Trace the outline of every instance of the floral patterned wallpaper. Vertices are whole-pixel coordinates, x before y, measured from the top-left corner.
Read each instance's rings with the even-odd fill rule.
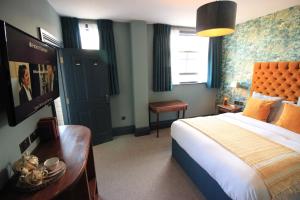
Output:
[[[224,37],[223,41],[222,64],[222,68],[221,87],[218,92],[217,99],[218,102],[222,102],[224,96],[229,97],[229,101],[231,102],[235,99],[246,99],[249,95],[249,89],[233,89],[231,86],[235,85],[234,82],[247,82],[251,83],[253,66],[255,62],[286,61],[300,61],[300,5],[298,5],[293,7],[265,16],[236,25],[236,30],[234,34]]]

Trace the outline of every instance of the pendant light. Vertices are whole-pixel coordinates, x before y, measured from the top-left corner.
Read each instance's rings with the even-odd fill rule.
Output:
[[[197,9],[197,13],[196,26],[197,35],[207,37],[214,37],[226,35],[233,33],[235,28],[236,13],[237,5],[235,2],[231,1],[215,1],[201,6]]]

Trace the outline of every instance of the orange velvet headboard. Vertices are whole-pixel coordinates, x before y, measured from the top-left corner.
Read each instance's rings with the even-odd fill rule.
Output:
[[[252,83],[251,90],[251,95],[253,91],[259,92],[266,95],[273,96],[279,96],[284,98],[287,100],[296,102],[300,94],[300,61],[298,62],[265,62],[255,63],[253,73]]]

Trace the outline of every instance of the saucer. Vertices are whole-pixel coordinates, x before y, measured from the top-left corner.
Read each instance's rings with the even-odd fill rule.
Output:
[[[60,161],[57,166],[54,170],[48,172],[47,178],[50,177],[54,176],[58,174],[62,171],[66,169],[66,164],[62,161]]]

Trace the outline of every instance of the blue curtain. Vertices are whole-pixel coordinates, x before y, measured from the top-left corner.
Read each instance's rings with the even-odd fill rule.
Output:
[[[222,37],[212,37],[214,38],[210,38],[209,43],[208,63],[208,70],[207,87],[210,88],[220,88],[221,78],[221,73],[222,45]]]
[[[171,78],[171,68],[170,47],[170,37],[171,27],[170,25],[160,24],[154,24],[153,50],[153,91],[159,92],[160,91],[169,91],[172,89]]]
[[[117,65],[115,49],[114,35],[113,32],[113,23],[111,20],[101,19],[102,20],[97,20],[98,27],[100,39],[100,49],[105,51],[107,55],[107,59],[109,71],[110,89],[110,95],[117,95],[120,93],[118,77]]]
[[[74,48],[81,49],[81,44],[79,28],[78,20],[77,18],[65,17],[61,17],[61,22],[62,32],[64,47],[67,48]]]

